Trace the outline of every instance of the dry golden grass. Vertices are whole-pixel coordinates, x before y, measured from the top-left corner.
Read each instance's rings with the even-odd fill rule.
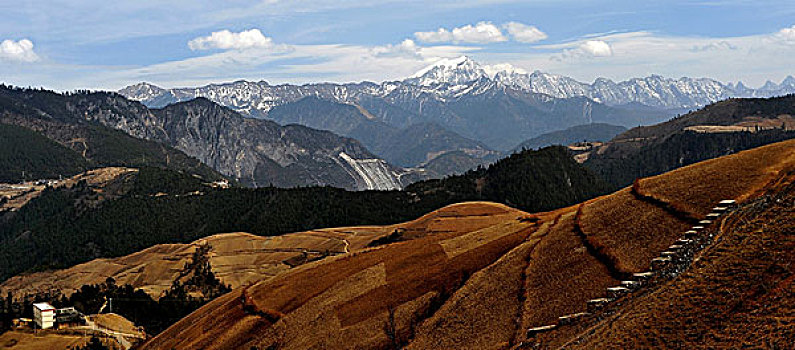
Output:
[[[491,265],[477,272],[430,318],[420,326],[408,349],[480,349],[501,348],[512,343],[523,302],[524,280],[523,276],[529,257],[540,239],[530,239],[513,249]]]
[[[501,206],[475,203],[471,209],[463,205],[448,207],[407,224],[426,231],[423,237],[301,266],[281,275],[245,288],[251,307],[249,313],[281,314],[286,315],[274,323],[263,321],[255,329],[241,328],[260,337],[248,344],[260,344],[263,348],[275,343],[286,343],[288,348],[321,348],[354,347],[389,343],[383,327],[390,309],[395,310],[397,333],[404,337],[409,333],[414,321],[422,316],[431,303],[441,295],[450,295],[458,289],[468,276],[491,264],[520,243],[533,232],[535,224],[521,222],[517,219],[528,214]],[[180,323],[158,336],[151,344],[153,349],[163,346],[185,348],[199,344],[178,340],[189,334],[200,334],[208,325],[201,323]],[[446,254],[441,242],[470,233],[473,226],[487,232],[488,239],[465,247],[457,246],[456,254]],[[443,233],[424,229],[451,217],[457,217],[467,222],[457,227],[463,230]],[[226,332],[221,331],[199,345],[213,347],[241,337],[237,330],[231,329]],[[208,316],[200,316],[204,311],[226,308],[243,311],[243,307],[231,304],[228,297],[199,310],[187,318],[196,321]],[[486,217],[493,215],[490,224]],[[497,224],[500,230],[490,229]],[[481,233],[472,237],[484,237]]]
[[[795,260],[795,203],[795,186],[781,187],[775,200],[730,214],[716,243],[705,250],[692,268],[677,278],[629,300],[620,311],[595,324],[586,332],[549,343],[546,347],[555,348],[569,341],[570,348],[592,349],[597,348],[701,348],[718,349],[741,348],[792,348],[795,337],[795,268],[789,263]],[[787,182],[795,180],[794,171]]]
[[[17,331],[10,331],[0,335],[0,349],[25,350],[40,350],[67,349],[78,346],[82,346],[88,341],[90,337],[86,337],[74,335],[70,335],[56,334],[48,331],[37,334]]]
[[[795,139],[768,145],[727,156],[698,163],[660,175],[640,180],[639,187],[641,191],[665,202],[671,203],[689,212],[702,216],[706,215],[717,202],[724,199],[734,199],[741,201],[750,197],[778,176],[782,170],[795,166]]]
[[[691,226],[688,222],[680,220],[660,207],[637,199],[631,192],[630,188],[626,188],[615,193],[584,205],[579,220],[580,227],[592,245],[611,257],[619,271],[630,273],[648,270],[651,259],[657,256],[680,237]]]
[[[243,344],[253,341],[258,335],[260,329],[264,329],[271,324],[262,317],[248,313],[243,308],[243,303],[241,299],[243,288],[239,288],[214,300],[204,307],[179,321],[167,330],[171,336],[167,337],[159,336],[152,339],[143,344],[141,348],[156,349],[233,349],[243,348]]]
[[[49,290],[59,290],[67,294],[83,285],[101,283],[108,277],[114,278],[118,284],[129,284],[145,290],[151,295],[158,297],[169,288],[183,266],[188,261],[199,244],[211,244],[210,261],[213,271],[223,283],[231,284],[233,288],[255,281],[259,281],[274,276],[290,269],[285,260],[303,255],[302,251],[309,251],[311,256],[318,257],[326,251],[332,254],[341,254],[345,252],[345,242],[331,233],[299,233],[276,237],[263,237],[242,233],[216,235],[201,239],[189,244],[162,244],[122,257],[110,259],[98,259],[66,269],[15,276],[0,285],[0,289],[13,291],[18,295]],[[380,237],[380,233],[364,234],[359,235],[361,241],[371,241]]]
[[[118,332],[141,336],[146,336],[135,324],[118,314],[108,313],[104,314],[91,315],[91,321],[95,322],[98,326]]]
[[[199,244],[211,244],[210,260],[213,271],[225,284],[231,284],[233,288],[267,279],[289,270],[288,262],[305,262],[303,251],[307,251],[309,260],[320,257],[325,254],[342,254],[366,249],[370,243],[400,228],[409,232],[403,238],[410,239],[443,233],[447,231],[468,232],[493,225],[495,221],[509,220],[519,216],[518,212],[503,205],[474,202],[470,205],[452,205],[426,215],[416,220],[396,225],[333,228],[287,234],[282,236],[264,237],[243,233],[219,234],[200,239],[190,244],[162,244],[122,257],[110,259],[98,259],[66,269],[15,276],[0,285],[0,289],[14,291],[16,296],[43,291],[61,291],[68,294],[86,284],[103,283],[108,276],[114,278],[118,284],[128,284],[144,290],[154,297],[159,297],[171,284]],[[105,168],[75,177],[105,181],[132,171],[126,168]],[[453,222],[446,230],[439,229]]]
[[[440,210],[408,223],[379,228],[352,228],[312,231],[348,240],[370,231],[385,234],[400,227],[413,239],[304,264],[275,277],[237,290],[203,307],[153,339],[145,348],[282,348],[299,349],[322,348],[390,348],[389,310],[394,310],[394,337],[397,343],[412,348],[503,348],[524,340],[526,328],[556,323],[559,316],[585,311],[587,300],[605,296],[605,288],[618,285],[615,270],[639,271],[689,226],[666,210],[672,210],[648,198],[639,200],[627,189],[577,206],[537,215],[539,221],[521,220],[530,214],[487,203],[465,203]],[[727,193],[744,198],[775,182],[775,173],[791,164],[795,140],[732,156],[686,168],[678,173],[640,181],[638,190],[662,202],[675,204],[680,210],[700,215],[711,208],[718,199],[731,198]],[[676,297],[658,300],[635,308],[661,325],[660,333],[670,338],[681,325],[657,316],[674,309],[692,316],[686,321],[698,326],[699,313],[681,308],[727,310],[713,307],[730,296],[742,295],[756,277],[745,272],[747,260],[792,261],[791,256],[770,257],[759,247],[756,257],[720,251],[729,268],[724,280],[705,281],[705,286]],[[587,319],[576,325],[562,327],[531,340],[542,342],[541,346],[561,345],[599,319]],[[639,347],[632,338],[654,324],[636,323],[628,318],[623,323],[624,347]],[[791,287],[792,277],[761,288],[777,298]],[[605,321],[604,338],[590,347],[611,347],[610,333],[621,329]],[[791,319],[791,307],[785,316],[755,318],[766,325]],[[716,327],[700,329],[702,334],[735,332],[735,328],[723,330],[715,316]],[[746,279],[736,287],[732,286],[731,276],[746,273]],[[776,249],[791,252],[795,250],[780,241]],[[698,343],[666,343],[673,348],[685,344],[698,347]],[[758,305],[771,305],[771,299],[755,300]],[[711,185],[692,184],[698,179],[715,183]],[[716,283],[722,283],[713,290],[703,290]],[[621,302],[633,301],[634,293]],[[719,174],[737,170],[735,175]],[[782,271],[773,267],[764,271]]]
[[[525,300],[523,308],[520,332],[529,328],[556,323],[558,316],[585,311],[585,302],[590,299],[604,296],[605,288],[619,283],[611,277],[607,268],[590,254],[574,231],[574,210],[563,213],[559,220],[541,240],[532,253],[529,264],[525,272]]]
[[[268,334],[256,342],[266,348],[273,343],[281,343],[285,348],[296,349],[325,348],[344,348],[347,340],[344,334],[340,332],[340,323],[336,308],[340,304],[346,302],[386,284],[386,270],[384,264],[379,264],[354,274],[336,284],[326,291],[306,303],[281,319],[272,328],[280,330],[272,335]],[[377,325],[369,324],[357,331],[357,338],[364,339],[375,337],[383,333]],[[314,335],[313,337],[301,336],[306,333]],[[376,321],[384,321],[380,319]]]

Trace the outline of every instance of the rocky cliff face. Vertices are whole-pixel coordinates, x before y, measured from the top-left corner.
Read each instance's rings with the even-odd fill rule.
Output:
[[[108,166],[147,167],[165,168],[199,176],[208,181],[223,179],[222,175],[196,159],[179,150],[162,143],[134,137],[122,131],[92,122],[93,118],[107,118],[140,134],[148,128],[141,126],[151,122],[151,116],[146,107],[136,102],[129,101],[118,95],[102,93],[58,94],[50,91],[12,88],[0,85],[0,123],[16,125],[31,130],[45,138],[56,142],[74,151],[76,156],[82,159],[83,166],[90,168]],[[51,161],[47,166],[55,169],[69,163],[70,157],[62,154],[54,157],[51,155],[41,155]],[[137,119],[146,120],[141,125],[131,125],[126,121]],[[158,139],[156,132],[151,130],[149,139]],[[40,167],[46,164],[39,161],[28,166]],[[17,164],[19,155],[11,153],[12,160]],[[73,172],[58,173],[58,175],[73,175]],[[14,133],[19,136],[25,133]]]
[[[321,131],[298,125],[282,126],[272,121],[244,118],[237,113],[203,98],[159,108],[136,114],[100,113],[87,114],[87,118],[126,132],[137,137],[155,140],[171,145],[198,159],[221,172],[237,179],[243,183],[255,186],[289,186],[328,185],[358,190],[373,189],[394,189],[402,187],[399,178],[401,171],[387,164],[373,155],[356,140],[342,137],[326,131]],[[359,172],[351,163],[351,159],[357,161],[363,160],[381,162],[381,166],[368,172]]]
[[[93,93],[59,94],[48,91],[15,89],[2,87],[0,91],[0,121],[30,128],[77,151],[97,164],[137,166],[162,166],[207,175],[218,174],[207,168],[204,164],[247,185],[258,186],[273,185],[287,187],[298,186],[327,185],[354,190],[381,189],[402,188],[401,177],[406,183],[418,179],[417,175],[392,166],[372,154],[356,140],[298,125],[282,126],[272,121],[246,118],[229,109],[202,98],[172,105],[162,109],[150,109],[138,102],[129,100],[115,93]],[[380,165],[360,172],[352,163],[366,162]]]

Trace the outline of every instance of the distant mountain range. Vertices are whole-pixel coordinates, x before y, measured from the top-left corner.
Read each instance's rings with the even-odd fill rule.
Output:
[[[765,97],[795,93],[795,78],[789,77],[780,84],[769,82],[759,89],[750,89],[741,83],[727,84],[708,78],[689,78],[671,79],[656,75],[617,82],[602,78],[589,85],[568,77],[539,72],[528,73],[514,68],[493,71],[466,57],[440,61],[403,80],[378,83],[369,82],[342,84],[271,85],[264,81],[254,82],[242,81],[191,88],[165,89],[146,83],[129,86],[119,91],[123,95],[152,107],[162,107],[168,104],[203,97],[252,117],[294,122],[334,131],[347,136],[356,137],[313,119],[326,111],[310,111],[303,109],[300,114],[272,116],[271,111],[309,97],[350,105],[369,119],[400,129],[421,123],[433,123],[447,130],[496,150],[508,150],[521,142],[544,133],[584,124],[599,122],[628,127],[653,124],[664,120],[676,114],[731,97]],[[366,141],[362,141],[376,153],[385,157]]]

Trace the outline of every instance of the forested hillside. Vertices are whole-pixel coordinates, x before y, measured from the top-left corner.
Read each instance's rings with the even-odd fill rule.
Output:
[[[0,123],[0,182],[14,182],[27,179],[58,178],[59,175],[70,176],[85,170],[88,166],[88,162],[78,153],[27,128]]]
[[[715,103],[699,110],[656,125],[631,129],[617,136],[609,142],[592,152],[585,164],[616,188],[631,184],[635,179],[654,175],[704,160],[734,153],[767,144],[789,139],[795,137],[795,94],[773,98],[731,99]]]
[[[748,132],[730,133],[704,133],[688,132],[676,133],[666,138],[662,142],[650,144],[634,152],[628,153],[624,157],[610,158],[600,155],[588,160],[585,164],[602,178],[616,188],[630,185],[635,179],[659,174],[705,160],[727,155],[768,144],[785,140],[795,137],[795,130],[786,131],[777,129],[752,133]]]
[[[530,149],[535,149],[552,145],[568,145],[576,142],[589,141],[608,141],[620,133],[628,130],[624,127],[602,123],[593,123],[575,126],[567,129],[550,132],[527,140],[515,147],[518,150],[523,148]]]
[[[0,214],[0,280],[34,268],[65,267],[100,257],[121,256],[159,243],[188,242],[214,233],[243,231],[261,235],[274,235],[325,227],[394,223],[413,219],[445,205],[468,200],[486,200],[504,203],[531,212],[548,210],[577,203],[604,193],[607,187],[589,171],[573,161],[565,148],[551,147],[537,151],[525,151],[500,161],[488,168],[482,168],[457,176],[414,184],[403,191],[372,191],[354,192],[328,187],[310,187],[287,189],[269,187],[254,189],[241,188],[217,189],[206,186],[194,177],[156,168],[144,168],[136,175],[117,180],[124,182],[113,186],[119,199],[106,200],[94,208],[83,206],[97,196],[98,190],[84,184],[62,189],[49,189],[17,212]]]

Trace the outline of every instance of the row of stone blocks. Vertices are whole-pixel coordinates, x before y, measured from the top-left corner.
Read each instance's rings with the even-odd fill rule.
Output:
[[[587,311],[558,317],[558,323],[530,328],[527,331],[527,338],[532,337],[537,334],[552,330],[559,326],[572,324],[600,310],[613,301],[652,281],[655,277],[673,268],[675,274],[684,268],[682,263],[693,257],[695,251],[703,247],[698,244],[699,233],[714,222],[730,208],[736,205],[735,200],[722,200],[704,219],[683,234],[683,237],[679,239],[658,257],[653,259],[651,263],[651,270],[646,272],[634,273],[631,280],[621,281],[620,285],[607,288],[606,297],[588,300],[586,304]]]

